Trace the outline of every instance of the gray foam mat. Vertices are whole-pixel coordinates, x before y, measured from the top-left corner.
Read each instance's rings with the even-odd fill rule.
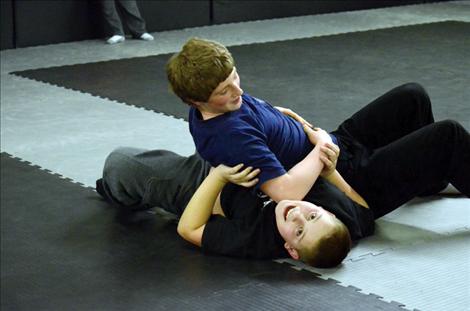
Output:
[[[242,88],[253,96],[265,99],[276,105],[290,107],[319,126],[331,130],[357,110],[381,94],[400,84],[412,81],[422,83],[430,92],[437,119],[450,118],[460,121],[465,127],[470,128],[470,108],[467,104],[470,93],[468,86],[470,62],[469,37],[470,23],[450,21],[318,37],[229,47],[237,62],[242,82]],[[14,72],[18,75],[57,85],[170,115],[186,119],[188,107],[169,92],[164,67],[169,55],[153,56]]]
[[[340,267],[332,269],[316,269],[290,259],[277,261],[292,264],[294,269],[303,269],[320,275],[321,278],[334,279],[346,286],[351,285],[360,288],[362,292],[379,294],[386,301],[396,300],[405,304],[405,308],[432,311],[451,310],[455,311],[466,310],[470,305],[470,248],[468,243],[470,236],[470,200],[463,196],[436,196],[416,199],[378,220],[375,234],[362,240],[353,249]]]

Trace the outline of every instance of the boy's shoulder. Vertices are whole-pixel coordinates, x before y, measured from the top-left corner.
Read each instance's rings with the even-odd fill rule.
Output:
[[[259,98],[252,96],[251,95],[247,93],[243,93],[242,96],[242,98],[245,103],[254,104],[254,105],[259,104],[265,105],[268,104],[267,102]]]

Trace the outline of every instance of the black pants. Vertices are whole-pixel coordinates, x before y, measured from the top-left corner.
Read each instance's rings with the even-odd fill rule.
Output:
[[[119,5],[122,17],[133,37],[138,38],[146,32],[146,27],[145,22],[141,16],[137,5],[135,0],[102,0],[103,13],[108,29],[109,35],[120,35],[124,36],[124,32],[122,23],[117,10],[116,4]]]
[[[334,134],[338,137],[341,151],[337,169],[351,186],[367,201],[377,218],[390,212],[418,195],[435,193],[444,188],[449,182],[463,194],[470,198],[470,134],[458,123],[450,120],[434,122],[430,100],[425,90],[419,84],[409,83],[396,88],[383,95],[356,113],[341,124]]]

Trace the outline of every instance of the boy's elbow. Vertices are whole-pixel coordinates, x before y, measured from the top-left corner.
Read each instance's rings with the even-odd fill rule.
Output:
[[[180,222],[177,227],[177,232],[182,238],[186,239],[187,235],[188,235],[188,231]]]
[[[269,197],[276,202],[279,202],[283,200],[296,200],[298,199],[289,194],[289,192],[284,189],[280,188],[282,189],[272,191],[272,194],[268,194]]]
[[[280,194],[275,196],[275,198],[273,198],[274,201],[279,202],[283,200],[301,201],[305,197],[300,195],[294,191],[290,192],[286,191],[281,193]]]
[[[261,186],[261,190],[266,194],[272,199],[277,202],[284,200],[300,200],[304,198],[299,194],[297,192],[294,186],[293,188],[291,178],[287,173],[283,175],[278,177],[270,180],[266,182]]]
[[[205,226],[202,226],[196,229],[192,229],[182,226],[178,225],[177,229],[177,233],[185,240],[200,247],[201,247],[202,241],[202,235]]]

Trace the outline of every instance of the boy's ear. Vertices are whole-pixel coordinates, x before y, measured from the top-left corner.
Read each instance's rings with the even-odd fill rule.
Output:
[[[188,101],[190,104],[191,105],[196,108],[197,108],[201,107],[204,103],[200,101],[197,101],[189,99]]]
[[[284,245],[284,246],[290,255],[293,259],[297,260],[299,259],[299,255],[296,249],[295,248],[291,246],[286,242]]]

